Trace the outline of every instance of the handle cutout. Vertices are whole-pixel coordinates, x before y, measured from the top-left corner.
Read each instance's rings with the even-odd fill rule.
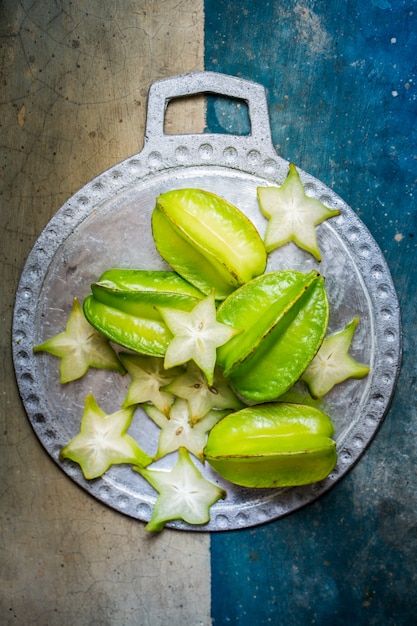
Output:
[[[251,134],[251,126],[248,103],[243,99],[213,94],[207,95],[206,125],[207,131],[211,133],[226,134],[241,136],[247,136]]]
[[[251,134],[251,126],[248,103],[240,98],[226,96],[209,92],[211,93],[174,97],[169,100],[165,110],[164,125],[164,134],[171,135],[201,134],[207,132],[218,134],[228,134],[236,136],[246,136]]]
[[[165,111],[164,124],[163,130],[166,135],[173,135],[199,134],[204,132],[206,116],[205,111],[205,99],[203,94],[191,95],[176,97],[169,100]]]

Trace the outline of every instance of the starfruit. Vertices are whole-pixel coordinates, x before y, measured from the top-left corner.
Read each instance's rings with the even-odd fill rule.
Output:
[[[306,273],[289,270],[283,270],[264,274],[254,279],[234,292],[219,305],[217,317],[219,321],[244,330],[217,350],[217,362],[224,370],[225,376],[229,377],[236,391],[247,400],[254,402],[263,402],[275,400],[289,389],[300,377],[321,345],[327,329],[329,309],[323,278],[316,270]]]
[[[60,460],[68,459],[79,464],[86,479],[90,480],[101,476],[114,464],[132,464],[140,467],[144,467],[152,462],[152,459],[127,432],[131,424],[135,408],[131,407],[125,408],[108,415],[98,405],[93,395],[89,394],[85,400],[85,405],[79,432],[60,452]]]
[[[221,475],[232,483],[247,487],[258,488],[288,487],[305,485],[324,480],[335,466],[337,461],[336,443],[332,438],[334,431],[333,424],[328,416],[319,409],[309,406],[278,402],[249,407],[228,415],[216,424],[210,431],[204,453],[206,461]]]
[[[359,322],[359,318],[355,317],[352,321],[345,326],[344,329],[325,338],[319,350],[303,374],[302,379],[306,383],[313,398],[321,398],[326,394],[336,385],[350,378],[360,379],[366,376],[370,370],[369,366],[359,362],[350,355],[349,351],[355,330]]]
[[[150,402],[166,415],[168,415],[175,398],[173,394],[163,388],[177,379],[183,372],[182,368],[164,369],[162,358],[122,352],[120,352],[119,357],[131,378],[126,397],[122,405],[123,408],[134,405],[146,403]]]
[[[188,188],[170,191],[159,195],[152,216],[152,228],[155,244],[160,254],[180,275],[207,295],[215,288],[215,297],[219,300],[224,298],[235,289],[265,271],[267,254],[262,239],[252,222],[235,206],[213,193],[198,189]]]
[[[211,409],[234,409],[243,408],[243,403],[239,400],[230,387],[230,382],[223,375],[219,368],[215,369],[213,379],[213,384],[209,386],[206,377],[197,365],[190,360],[185,371],[171,382],[162,388],[161,392],[172,394],[187,401],[190,415],[190,423],[193,425],[206,415]]]
[[[177,398],[171,408],[168,416],[164,414],[152,404],[148,405],[144,405],[144,410],[148,416],[160,429],[157,452],[155,456],[155,460],[163,457],[177,450],[181,447],[185,448],[197,458],[203,462],[203,449],[207,439],[207,433],[219,420],[230,412],[229,410],[211,410],[201,419],[193,424],[187,401],[181,398]]]
[[[196,304],[191,312],[182,311],[166,308],[160,310],[165,322],[172,333],[173,337],[166,350],[164,361],[164,366],[168,368],[194,361],[204,374],[209,385],[213,384],[215,367],[218,347],[225,344],[229,339],[240,331],[217,321],[214,294],[211,294]]]
[[[290,163],[288,175],[281,187],[258,187],[257,192],[260,209],[268,221],[265,237],[265,245],[268,252],[291,241],[314,256],[319,263],[321,259],[321,254],[318,246],[316,234],[316,226],[330,218],[339,215],[340,211],[336,209],[331,209],[315,198],[306,195],[304,187],[296,167],[293,163]]]
[[[182,520],[190,524],[207,524],[210,519],[210,508],[218,500],[226,497],[225,491],[204,477],[193,462],[188,452],[184,447],[179,447],[177,463],[171,470],[135,467],[133,469],[141,474],[154,488],[158,494],[151,518],[146,527],[146,531],[161,531],[166,522],[173,520]]]
[[[33,348],[34,353],[47,352],[61,359],[60,368],[60,382],[64,384],[81,378],[91,367],[118,371],[123,375],[126,370],[118,357],[109,344],[107,339],[87,322],[78,299],[74,298],[73,307],[68,319],[65,331],[59,333]]]
[[[109,269],[96,282],[91,285],[92,292],[95,298],[106,305],[119,309],[124,312],[139,317],[162,320],[158,307],[167,307],[190,311],[197,302],[204,297],[202,293],[176,273],[172,271],[133,269]]]
[[[154,356],[164,356],[166,349],[172,339],[172,335],[158,310],[164,307],[189,311],[203,298],[203,294],[173,271],[113,269],[104,273],[97,282],[91,286],[92,292],[84,301],[83,306],[85,315],[90,324],[98,330],[106,337],[124,347],[129,348],[139,353]]]

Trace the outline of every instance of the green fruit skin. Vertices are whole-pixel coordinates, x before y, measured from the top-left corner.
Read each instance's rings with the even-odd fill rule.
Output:
[[[97,300],[108,306],[113,307],[131,315],[162,321],[162,317],[159,312],[158,307],[176,308],[182,310],[189,311],[205,296],[200,291],[180,277],[177,273],[171,271],[145,270],[113,269],[104,273],[97,282],[91,285],[92,293]]]
[[[243,329],[243,332],[233,338],[218,349],[217,361],[223,368],[226,375],[230,374],[234,369],[252,355],[261,342],[266,339],[273,329],[292,308],[319,275],[317,271],[313,271],[307,274],[290,270],[272,272],[259,276],[237,290],[221,303],[218,308],[217,317],[218,321]]]
[[[121,310],[107,305],[90,295],[83,301],[83,308],[85,316],[88,322],[110,340],[122,346],[133,350],[141,354],[163,357],[166,349],[173,336],[163,321],[134,316]]]
[[[332,438],[334,427],[329,417],[319,409],[309,406],[278,402],[249,407],[227,416],[217,423],[210,432],[204,452],[205,459],[218,473],[231,482],[242,486],[261,488],[286,487],[305,485],[323,480],[335,467],[337,460],[336,444]]]
[[[239,457],[224,459],[207,459],[211,467],[230,482],[237,485],[250,488],[281,488],[308,485],[325,479],[336,465],[337,457],[335,442],[331,440],[318,441],[317,437],[311,436],[310,440],[306,442],[308,449],[296,452],[278,453],[269,457]],[[317,445],[316,450],[311,446]]]
[[[267,257],[265,247],[259,234],[250,220],[236,207],[213,193],[196,189],[180,189],[161,194],[157,199],[155,209],[152,216],[152,229],[156,247],[163,258],[182,276],[207,295],[215,287],[216,299],[223,299],[238,286],[248,281],[265,270]]]
[[[177,272],[204,293],[208,295],[213,287],[215,291],[216,300],[221,300],[234,291],[240,285],[235,276],[223,266],[220,262],[204,249],[197,247],[184,238],[175,225],[157,206],[154,210],[152,216],[152,225],[153,235],[158,252]]]
[[[202,299],[203,295],[201,292],[175,272],[171,271],[122,268],[112,268],[103,273],[97,282],[99,285],[124,292],[138,292],[150,291],[171,292],[192,296]]]
[[[109,289],[98,284],[93,284],[91,289],[96,300],[110,307],[117,309],[121,312],[140,318],[163,321],[158,308],[165,307],[186,311],[190,311],[196,305],[199,300],[182,294],[167,294],[156,292],[139,292],[135,293]]]
[[[219,308],[218,320],[238,328],[244,327],[244,331],[225,346],[218,349],[218,364],[225,368],[224,374],[229,377],[236,391],[249,402],[263,402],[275,400],[289,389],[300,377],[319,348],[324,338],[328,324],[329,308],[323,277],[314,272],[307,275],[290,271],[284,271],[258,277],[232,294]],[[276,288],[276,302],[272,299]],[[283,290],[279,284],[282,279],[284,286]],[[237,343],[241,336],[241,344]]]
[[[112,269],[104,273],[97,282],[91,285],[92,293],[84,302],[83,306],[85,315],[90,324],[111,340],[138,353],[155,356],[164,356],[167,347],[172,338],[172,334],[167,327],[158,308],[166,307],[189,311],[205,296],[173,271]]]

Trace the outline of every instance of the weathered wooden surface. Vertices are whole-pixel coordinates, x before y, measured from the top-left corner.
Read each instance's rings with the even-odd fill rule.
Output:
[[[202,69],[203,57],[202,3],[194,0],[136,1],[51,2],[6,0],[0,5],[1,77],[0,103],[1,107],[1,291],[1,496],[0,623],[5,624],[158,626],[169,623],[187,625],[208,624],[210,614],[208,536],[166,532],[155,538],[147,536],[142,524],[111,511],[82,492],[51,461],[33,434],[17,394],[10,353],[10,331],[14,295],[26,256],[48,220],[67,199],[91,178],[141,149],[144,129],[146,97],[150,83],[166,76]],[[201,130],[203,125],[202,107],[193,104],[180,113],[173,111],[166,124],[171,132],[186,119],[189,129]]]

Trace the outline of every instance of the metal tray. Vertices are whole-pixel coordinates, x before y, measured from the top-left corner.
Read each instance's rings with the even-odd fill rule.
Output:
[[[81,301],[90,291],[90,284],[109,267],[166,268],[156,251],[151,234],[150,219],[156,196],[166,190],[189,186],[213,191],[235,204],[251,219],[263,237],[267,224],[257,205],[256,190],[258,185],[282,184],[288,172],[288,163],[277,155],[272,144],[265,91],[261,85],[226,75],[209,72],[198,72],[166,79],[153,84],[149,93],[146,132],[143,150],[95,178],[64,204],[44,229],[28,257],[16,295],[13,325],[13,353],[16,376],[22,400],[33,429],[46,450],[68,476],[94,497],[124,514],[145,521],[149,520],[157,494],[139,474],[124,466],[114,466],[99,480],[85,481],[77,465],[59,461],[59,451],[78,431],[86,394],[92,392],[103,409],[109,413],[117,411],[125,396],[128,380],[116,374],[92,369],[80,380],[64,385],[59,384],[59,360],[47,354],[33,355],[33,346],[63,330],[75,296]],[[211,521],[206,526],[191,526],[179,520],[167,525],[174,529],[214,531],[249,527],[282,517],[312,502],[338,482],[356,463],[372,440],[388,409],[399,371],[401,335],[399,308],[396,293],[382,253],[364,225],[342,199],[315,178],[299,170],[308,194],[341,211],[340,216],[327,221],[316,229],[323,259],[319,267],[312,257],[291,244],[271,253],[267,270],[286,268],[307,271],[315,267],[324,275],[331,308],[329,332],[336,332],[358,314],[360,318],[351,353],[359,360],[371,365],[371,373],[363,380],[350,380],[336,387],[326,396],[325,407],[335,423],[339,464],[327,479],[314,485],[292,489],[252,490],[229,485],[207,467],[200,467],[205,475],[227,489],[227,498],[211,507]],[[247,135],[209,134],[169,135],[164,132],[165,111],[170,99],[208,92],[246,101],[252,131]],[[158,429],[138,408],[130,432],[150,454],[156,451]],[[158,463],[163,466],[173,465],[172,455]]]

